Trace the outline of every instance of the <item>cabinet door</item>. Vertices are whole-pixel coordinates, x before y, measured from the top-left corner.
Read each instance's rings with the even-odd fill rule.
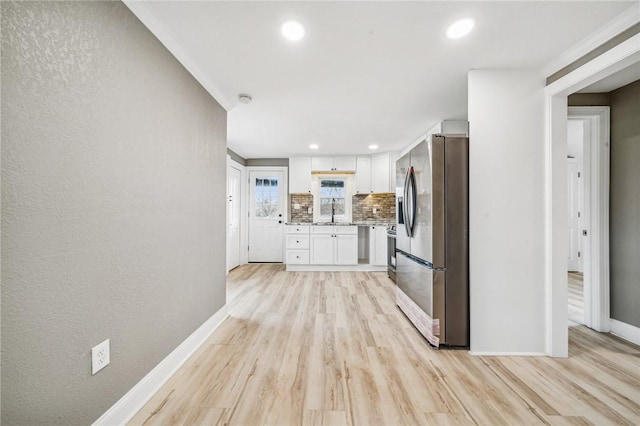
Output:
[[[371,226],[369,234],[370,238],[370,265],[385,266],[387,263],[387,228],[384,226]]]
[[[338,234],[333,238],[335,241],[335,245],[334,264],[345,265],[358,265],[358,235],[342,235]]]
[[[357,157],[356,162],[356,194],[370,194],[371,192],[372,166],[371,157]]]
[[[333,166],[335,171],[350,171],[352,172],[357,170],[356,157],[335,157]]]
[[[310,235],[310,264],[333,264],[334,256],[334,239],[333,234],[319,235],[320,234]]]
[[[333,157],[312,157],[311,162],[311,171],[332,171],[334,167],[334,161]]]
[[[390,157],[388,152],[383,154],[375,155],[372,158],[372,189],[373,193],[387,193],[392,192],[390,186]],[[393,191],[395,191],[394,187]]]
[[[298,193],[311,193],[311,157],[296,157],[294,158],[289,158],[289,193],[293,194]]]

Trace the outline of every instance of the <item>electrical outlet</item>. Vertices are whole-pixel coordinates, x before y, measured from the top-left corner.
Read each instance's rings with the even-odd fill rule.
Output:
[[[376,214],[377,212],[377,208],[374,207],[373,210],[373,214]]]
[[[109,338],[101,343],[92,348],[92,375],[94,375],[110,363],[110,347]]]
[[[309,214],[312,214],[312,209],[310,206],[307,210],[308,215]]]

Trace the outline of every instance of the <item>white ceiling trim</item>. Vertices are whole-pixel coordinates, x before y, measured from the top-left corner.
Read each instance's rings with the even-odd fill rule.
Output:
[[[633,64],[640,62],[640,33],[636,35],[618,45],[563,77],[556,81],[545,87],[545,93],[555,96],[567,96],[609,76]]]
[[[632,26],[640,22],[640,4],[639,2],[622,13],[585,39],[560,55],[548,64],[542,68],[545,77],[550,76],[556,72],[569,65]]]
[[[153,12],[148,6],[146,2],[131,0],[123,0],[124,3],[131,11],[169,51],[185,68],[214,98],[226,111],[230,111],[234,107],[234,103],[222,94],[206,75],[196,61],[182,49],[179,43],[175,40]]]

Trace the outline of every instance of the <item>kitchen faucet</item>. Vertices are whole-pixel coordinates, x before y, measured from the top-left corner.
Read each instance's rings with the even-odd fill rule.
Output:
[[[332,211],[331,218],[331,223],[334,223],[335,209],[335,198],[333,198],[332,201],[332,208],[331,213]]]

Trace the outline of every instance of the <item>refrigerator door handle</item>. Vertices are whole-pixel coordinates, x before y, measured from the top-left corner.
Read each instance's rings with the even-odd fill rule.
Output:
[[[416,219],[417,209],[417,200],[416,185],[414,168],[410,167],[407,177],[406,184],[406,192],[405,203],[407,210],[407,220],[408,236],[413,237],[415,232]]]
[[[409,182],[411,186],[411,221],[410,226],[411,234],[412,238],[416,231],[416,220],[418,205],[418,195],[416,192],[416,176],[415,172],[411,166],[411,174]]]
[[[408,237],[412,237],[409,225],[409,219],[407,209],[407,205],[409,200],[408,197],[408,185],[410,172],[411,168],[409,168],[405,177],[403,190],[404,198],[403,208],[402,215],[406,233]]]

